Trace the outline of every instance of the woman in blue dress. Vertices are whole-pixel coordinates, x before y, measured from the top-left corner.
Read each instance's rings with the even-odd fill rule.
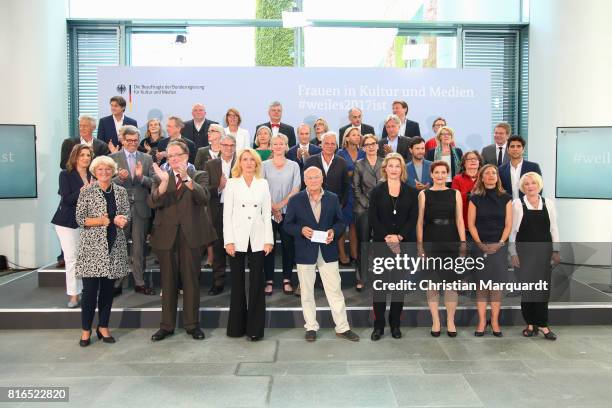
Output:
[[[336,153],[345,160],[348,166],[349,179],[352,179],[356,162],[366,156],[365,152],[360,148],[362,136],[358,128],[348,128],[343,135],[343,141],[342,148]],[[349,189],[348,201],[346,206],[342,210],[345,223],[349,226],[349,232],[350,256],[352,260],[356,260],[358,255],[358,247],[359,243],[357,235],[357,230],[353,210],[354,195],[352,189]],[[339,259],[341,264],[349,264],[350,260],[348,259],[344,245],[339,245]],[[339,243],[344,243],[346,239],[346,233],[340,237]]]

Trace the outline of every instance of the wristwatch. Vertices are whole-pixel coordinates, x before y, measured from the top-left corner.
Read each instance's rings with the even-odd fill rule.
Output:
[[[182,180],[183,183],[189,183],[187,182],[191,181],[191,179],[188,175],[187,178]]]

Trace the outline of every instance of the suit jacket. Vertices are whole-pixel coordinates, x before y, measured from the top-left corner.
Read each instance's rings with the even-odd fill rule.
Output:
[[[396,152],[401,154],[404,158],[405,162],[411,161],[411,155],[409,149],[411,138],[399,135],[398,137],[397,148]],[[388,144],[388,139],[389,138],[385,137],[378,141],[379,146],[378,151],[378,155],[383,158],[385,157],[384,146],[386,144]]]
[[[433,184],[430,172],[430,168],[432,162],[428,160],[423,160],[422,169],[422,180],[419,181],[424,184],[430,183],[430,187]],[[414,188],[417,186],[415,180],[417,176],[415,167],[413,161],[410,161],[407,165],[407,169],[408,177],[407,184]]]
[[[437,149],[433,149],[426,152],[425,159],[431,162],[433,162],[435,157],[435,150]],[[455,160],[454,155],[451,154],[451,180],[455,175],[459,174],[455,171]],[[463,155],[463,153],[461,149],[457,147],[452,147],[455,151],[458,158],[460,159]]]
[[[198,149],[195,158],[194,165],[197,170],[203,170],[205,169],[205,165],[208,161],[212,159],[210,152],[211,147],[209,146],[202,147]],[[220,152],[218,152],[218,155],[220,155]]]
[[[74,146],[81,143],[80,140],[80,136],[75,138],[68,138],[64,140],[61,147],[60,169],[66,169],[66,164],[69,158],[71,152]],[[94,152],[94,156],[102,156],[110,154],[110,151],[107,144],[102,141],[98,139],[94,138],[92,147]]]
[[[297,151],[299,147],[299,143],[289,149],[286,154],[287,159],[297,162],[299,166],[301,171],[303,171],[303,166],[304,164],[302,159],[297,159]],[[321,153],[321,148],[309,142],[308,149],[309,155],[312,156]]]
[[[509,162],[499,167],[499,174],[501,181],[503,187],[510,196],[512,196],[512,185],[510,167],[512,163]],[[538,164],[534,162],[523,160],[521,171],[521,176],[528,172],[535,172],[541,176],[542,175],[541,170]],[[519,198],[522,198],[525,194],[519,191]]]
[[[139,179],[132,178],[131,173],[125,181],[121,180],[118,175],[113,178],[113,182],[126,188],[130,202],[132,216],[137,216],[141,218],[149,218],[151,215],[151,210],[147,203],[147,198],[149,194],[152,183],[152,178],[154,174],[152,167],[152,157],[148,154],[136,151],[136,162],[142,163],[143,169],[143,177]],[[118,170],[125,169],[129,171],[129,167],[125,153],[122,149],[121,151],[114,153],[109,156],[118,164]]]
[[[250,188],[243,177],[228,179],[225,188],[223,214],[223,226],[224,246],[233,243],[237,252],[247,252],[250,243],[252,252],[262,251],[265,244],[274,244],[274,238],[271,220],[271,199],[268,182],[262,178],[253,178]]]
[[[292,147],[296,145],[296,138],[294,128],[290,125],[281,122],[279,128],[279,132],[287,136],[288,140],[288,147]],[[256,128],[255,135],[257,131],[261,126],[268,126],[271,130],[271,124],[268,120],[268,122],[258,125]],[[252,147],[256,147],[254,142]]]
[[[324,176],[323,187],[324,190],[332,192],[338,196],[342,209],[346,206],[348,201],[351,184],[348,172],[348,165],[344,159],[336,154],[334,156],[330,167],[326,175],[323,165],[322,153],[309,157],[304,164],[305,169],[311,166],[315,166],[322,170]]]
[[[176,140],[181,141],[187,145],[189,152],[189,157],[188,162],[193,164],[194,163],[197,151],[196,144],[195,146],[194,142],[187,138],[182,137]],[[158,152],[162,152],[167,150],[167,146],[172,140],[168,137],[167,137],[160,140],[157,146]],[[166,162],[165,158],[162,163]]]
[[[369,207],[369,196],[371,191],[381,180],[381,172],[383,159],[377,156],[377,161],[374,167],[372,168],[366,158],[356,161],[352,181],[352,185],[354,196],[354,200],[353,209],[354,213],[359,214],[367,211]]]
[[[416,225],[418,214],[418,191],[414,188],[404,183],[400,185],[400,193],[394,207],[392,199],[388,192],[388,182],[383,182],[373,189],[370,196],[370,204],[368,216],[371,227],[373,231],[372,237],[375,242],[384,242],[384,236],[391,234],[398,234],[403,237],[403,241],[416,241]],[[398,214],[393,214],[394,208]]]
[[[320,250],[325,262],[336,262],[338,259],[338,246],[337,241],[345,229],[342,212],[338,198],[332,191],[324,190],[321,200],[321,212],[319,222],[317,222],[311,207],[307,191],[303,190],[290,198],[287,207],[287,211],[285,215],[283,228],[286,232],[294,237],[295,249],[295,260],[296,264],[316,264]],[[335,239],[329,244],[314,243],[302,235],[302,228],[306,226],[315,230],[326,231],[333,228]]]
[[[213,223],[223,217],[223,215],[221,211],[220,194],[218,190],[221,178],[223,174],[222,167],[222,158],[215,158],[217,159],[208,160],[203,167],[208,175],[208,182],[207,186],[210,192],[211,198],[210,196],[209,209]],[[235,154],[231,163],[231,168],[235,164],[236,156]],[[231,179],[231,172],[230,177]]]
[[[83,182],[77,170],[70,171],[62,170],[59,176],[59,189],[58,194],[61,196],[59,205],[52,219],[51,223],[60,226],[75,229],[79,227],[76,221],[76,207]],[[87,174],[88,180],[92,179],[89,171]]]
[[[111,141],[115,146],[119,146],[118,135],[118,129],[116,129],[115,122],[112,115],[101,118],[99,121],[97,137],[99,139],[108,145],[108,142]],[[137,121],[124,115],[123,126],[132,125],[137,127]]]
[[[150,240],[151,248],[158,250],[172,250],[179,226],[187,241],[190,248],[199,248],[213,242],[216,238],[216,234],[210,222],[206,206],[210,198],[210,193],[205,186],[208,182],[206,173],[199,171],[188,169],[188,173],[193,182],[193,190],[189,190],[186,186],[181,186],[177,193],[175,176],[172,170],[168,170],[169,178],[167,190],[163,194],[159,193],[160,179],[154,175],[151,191],[147,201],[150,207],[156,210]]]
[[[205,120],[199,132],[197,130],[194,123],[194,120],[185,121],[185,125],[181,131],[182,137],[190,140],[195,143],[196,150],[209,145],[208,138],[208,131],[211,124],[217,124],[217,122],[206,119]]]
[[[492,164],[497,166],[497,159],[498,153],[497,146],[494,142],[493,144],[486,146],[482,150],[481,154],[484,160],[484,164]],[[508,163],[510,159],[507,153],[507,146],[504,151],[502,161],[502,165]]]
[[[347,129],[352,126],[350,123],[340,128],[339,131],[338,135],[339,139],[338,144],[339,148],[343,148],[343,140],[344,134]],[[373,127],[367,124],[362,123],[361,126],[361,133],[362,135],[371,134],[375,135],[375,131]]]
[[[421,136],[419,123],[408,119],[406,119],[406,124],[404,133],[403,137],[404,136],[408,137]],[[382,136],[383,137],[387,137],[387,134],[386,129],[383,125]]]

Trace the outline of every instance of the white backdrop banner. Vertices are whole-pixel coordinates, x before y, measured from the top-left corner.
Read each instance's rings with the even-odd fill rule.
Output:
[[[422,134],[426,139],[432,136],[431,124],[437,116],[444,117],[455,131],[458,146],[464,149],[479,149],[492,141],[490,105],[490,72],[485,69],[402,69],[380,68],[323,68],[243,67],[222,68],[182,67],[99,67],[98,72],[98,103],[100,116],[110,115],[109,99],[115,95],[122,95],[129,102],[125,114],[137,120],[142,131],[149,118],[163,119],[174,114],[186,120],[191,119],[191,106],[199,101],[206,106],[207,118],[224,124],[224,116],[228,108],[233,107],[238,109],[242,117],[241,127],[247,128],[254,136],[255,126],[269,120],[267,113],[270,102],[277,100],[283,104],[282,121],[295,127],[303,122],[311,125],[319,117],[325,118],[333,131],[348,123],[348,110],[355,106],[363,109],[363,123],[372,125],[380,138],[384,119],[391,111],[392,100],[405,100],[409,106],[409,119],[419,122]]]

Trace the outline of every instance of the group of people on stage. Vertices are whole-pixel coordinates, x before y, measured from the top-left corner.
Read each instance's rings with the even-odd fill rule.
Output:
[[[226,127],[207,119],[204,104],[193,104],[191,121],[170,115],[166,120],[164,137],[161,119],[149,119],[143,138],[135,121],[125,116],[126,100],[119,96],[111,98],[111,115],[100,120],[97,138],[93,137],[97,122],[87,115],[79,118],[79,135],[62,143],[59,184],[60,204],[52,220],[62,247],[69,307],[82,307],[81,346],[89,346],[95,309],[99,310],[97,336],[108,344],[115,341],[108,329],[113,297],[121,294],[124,279],[132,271],[136,293],[155,295],[144,279],[146,237],[160,264],[162,299],[161,325],[151,339],[157,342],[175,333],[178,291],[183,292],[183,320],[185,331],[195,339],[205,338],[200,326],[200,271],[203,256],[213,268],[213,282],[208,294],[214,296],[224,291],[227,259],[230,267],[231,298],[227,335],[257,341],[264,336],[266,297],[274,293],[274,251],[279,250],[282,256],[282,292],[301,296],[307,342],[316,340],[318,328],[314,290],[318,269],[339,338],[357,342],[360,337],[349,328],[338,264],[355,265],[356,291],[362,291],[366,285],[365,260],[358,248],[361,243],[380,242],[392,249],[400,243],[415,242],[421,253],[430,256],[447,254],[454,249],[444,243],[472,242],[487,259],[482,278],[489,278],[507,265],[509,241],[517,244],[510,252],[515,270],[539,270],[550,279],[551,264],[560,260],[555,244],[558,240],[554,202],[541,196],[543,185],[539,165],[523,159],[525,139],[511,135],[510,125],[501,122],[494,128],[494,143],[481,151],[463,151],[456,145],[454,132],[441,117],[431,124],[435,137],[426,141],[420,135],[419,124],[407,118],[408,106],[405,101],[394,101],[379,139],[371,126],[362,123],[362,112],[356,108],[349,110],[349,123],[336,135],[323,118],[294,128],[281,122],[282,106],[278,101],[269,104],[270,121],[257,126],[253,140],[248,130],[241,127],[240,113],[232,107],[225,115]],[[475,336],[483,336],[490,323],[493,335],[502,336],[499,319],[502,292],[490,290],[477,293],[478,319]],[[526,301],[521,304],[527,326],[522,334],[528,338],[542,332],[547,339],[557,338],[548,326],[548,304],[546,295],[537,302]],[[426,292],[432,319],[431,335],[437,338],[441,334],[440,291]],[[458,296],[456,291],[443,291],[448,336],[457,336],[454,318]],[[388,320],[392,336],[399,339],[403,296],[392,297]],[[375,298],[373,341],[384,336],[386,301]],[[528,242],[551,243],[547,257],[530,249]],[[440,279],[458,279],[441,271],[427,271]],[[292,281],[293,266],[297,269],[299,285]],[[490,321],[486,316],[487,302],[491,307]],[[248,285],[245,271],[247,260],[249,268]],[[127,240],[133,243],[128,257]]]

